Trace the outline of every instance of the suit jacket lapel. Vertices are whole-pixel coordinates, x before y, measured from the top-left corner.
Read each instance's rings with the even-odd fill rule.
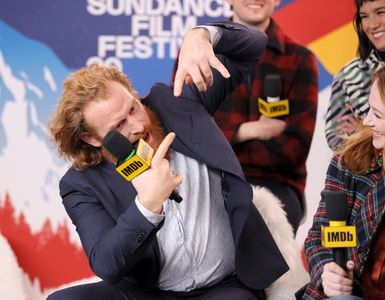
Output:
[[[108,189],[108,196],[102,200],[104,205],[114,219],[116,221],[122,212],[126,210],[129,205],[136,197],[137,193],[133,186],[131,182],[126,181],[115,169],[115,166],[110,162],[105,161],[99,169],[99,173],[104,182],[105,182]]]

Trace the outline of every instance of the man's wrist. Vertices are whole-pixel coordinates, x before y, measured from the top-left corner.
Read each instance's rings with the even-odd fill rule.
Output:
[[[215,26],[203,25],[199,25],[192,28],[195,28],[193,29],[200,28],[204,28],[208,31],[211,44],[214,46],[215,46],[220,39],[221,35],[221,32],[219,28]]]
[[[138,196],[136,196],[135,201],[135,203],[138,209],[147,220],[151,223],[156,226],[163,220],[165,216],[163,208],[163,205],[159,213],[155,213],[149,209],[144,206],[140,201]]]

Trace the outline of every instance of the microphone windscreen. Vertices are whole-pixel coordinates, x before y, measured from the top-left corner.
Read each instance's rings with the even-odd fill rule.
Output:
[[[265,77],[264,88],[264,90],[266,97],[272,97],[277,98],[275,97],[280,97],[281,93],[281,78],[279,74],[270,74]]]
[[[348,205],[346,193],[339,191],[324,190],[321,194],[322,197],[325,201],[325,206],[326,216],[328,220],[335,221],[346,221],[348,217]]]
[[[120,160],[127,158],[131,153],[133,149],[133,146],[127,138],[116,130],[111,130],[104,138],[102,143],[105,148],[116,158]]]

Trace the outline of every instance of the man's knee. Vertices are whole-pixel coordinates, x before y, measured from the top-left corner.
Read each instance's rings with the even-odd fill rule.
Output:
[[[46,300],[60,300],[71,299],[75,299],[69,297],[73,297],[67,293],[66,294],[66,290],[58,290],[49,295]]]
[[[115,297],[115,294],[119,294],[112,286],[107,285],[103,282],[98,282],[96,283],[86,284],[69,287],[64,289],[58,290],[54,292],[47,297],[47,300],[66,300],[70,299],[73,300],[86,300],[91,299],[95,300],[100,299],[120,299],[119,297]]]

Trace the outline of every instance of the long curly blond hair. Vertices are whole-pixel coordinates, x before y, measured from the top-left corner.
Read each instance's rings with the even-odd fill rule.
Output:
[[[91,102],[107,98],[109,94],[109,82],[114,81],[120,83],[132,94],[137,97],[137,93],[133,88],[131,83],[126,76],[115,67],[108,67],[94,64],[83,68],[71,74],[64,82],[62,95],[56,110],[52,115],[48,124],[52,139],[58,150],[60,156],[72,162],[74,167],[81,170],[93,166],[100,164],[103,158],[101,149],[90,145],[81,139],[82,134],[88,134],[96,136],[96,134],[92,127],[87,124],[84,117],[84,108]]]
[[[371,128],[364,125],[361,122],[354,134],[344,137],[344,145],[337,153],[339,156],[339,162],[350,171],[355,174],[363,173],[369,169],[372,161],[378,154],[378,150],[375,149],[372,143],[373,137],[373,133]],[[373,74],[372,83],[376,82],[378,86],[382,102],[385,104],[385,67],[383,67]],[[382,151],[382,157],[385,158],[385,153],[383,148]]]

